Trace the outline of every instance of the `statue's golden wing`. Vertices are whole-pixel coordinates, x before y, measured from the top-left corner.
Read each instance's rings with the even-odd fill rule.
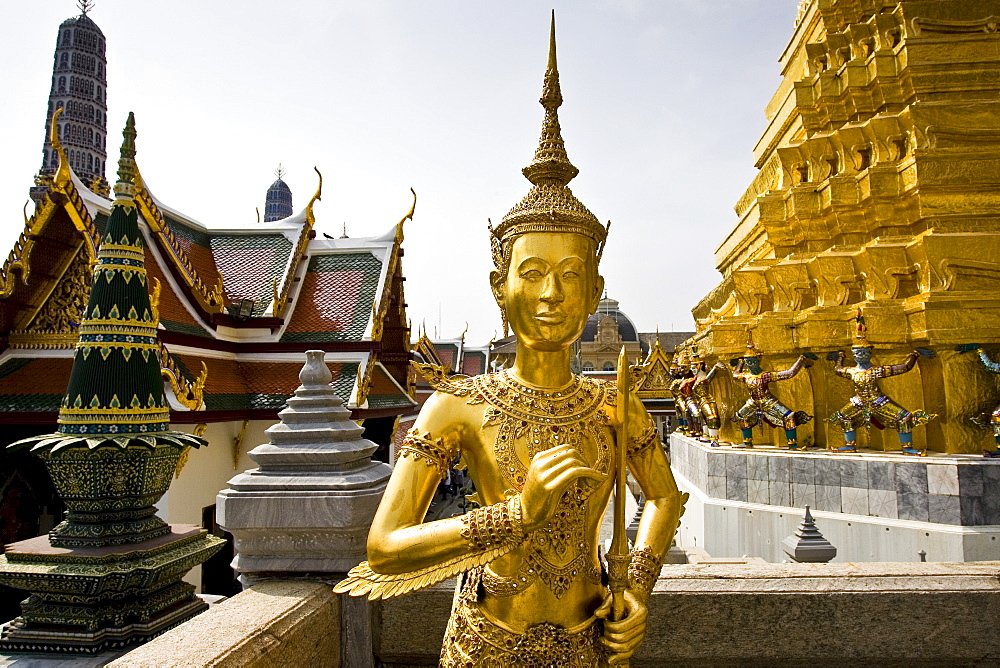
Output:
[[[348,577],[333,587],[336,593],[347,593],[353,596],[367,596],[369,600],[387,599],[403,595],[425,588],[472,569],[489,563],[512,550],[516,545],[502,545],[493,549],[457,558],[425,569],[397,574],[376,573],[366,561],[349,571]]]
[[[469,377],[462,374],[451,373],[449,368],[442,365],[422,363],[411,360],[410,364],[428,383],[435,390],[459,396],[468,396],[471,392],[471,386],[469,382]]]

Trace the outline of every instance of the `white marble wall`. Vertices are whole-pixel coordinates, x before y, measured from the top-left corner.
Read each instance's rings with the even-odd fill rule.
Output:
[[[775,563],[787,559],[780,542],[795,530],[809,504],[819,529],[838,549],[837,561],[919,561],[918,551],[924,550],[928,561],[1000,560],[1000,479],[1000,462],[964,455],[942,455],[916,458],[878,453],[840,454],[821,451],[793,452],[771,448],[744,450],[724,447],[714,448],[693,439],[675,434],[671,436],[671,463],[679,486],[691,494],[678,536],[679,545],[702,547],[714,557],[760,557]]]

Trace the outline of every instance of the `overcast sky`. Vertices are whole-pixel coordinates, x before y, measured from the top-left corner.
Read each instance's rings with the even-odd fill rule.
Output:
[[[280,2],[216,0],[98,0],[90,15],[108,38],[109,163],[116,163],[121,130],[129,111],[136,112],[138,162],[148,186],[161,201],[207,225],[253,224],[278,163],[283,165],[299,211],[317,187],[313,164],[324,174],[323,201],[316,206],[318,231],[340,236],[344,222],[351,236],[381,235],[410,208],[410,186],[419,194],[415,219],[406,229],[404,268],[409,317],[446,337],[458,336],[469,321],[469,344],[485,344],[501,324],[486,281],[491,267],[486,221],[498,221],[531,187],[519,172],[532,158],[542,123],[539,97],[546,58],[549,8],[556,7],[563,104],[559,113],[569,156],[581,173],[570,185],[577,197],[612,228],[602,266],[609,293],[642,331],[693,330],[690,309],[719,282],[713,251],[737,220],[732,208],[756,172],[751,151],[765,124],[764,107],[779,82],[778,57],[792,33],[797,0],[614,0],[469,2],[437,0],[284,0]],[[40,161],[58,23],[78,13],[72,0],[5,0],[0,30],[3,99],[0,120],[6,139],[0,162],[0,244],[6,253],[23,226],[21,212]]]

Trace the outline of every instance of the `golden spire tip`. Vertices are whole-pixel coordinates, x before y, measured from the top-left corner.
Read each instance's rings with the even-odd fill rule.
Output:
[[[555,10],[552,8],[550,26],[550,38],[548,60],[547,68],[550,70],[557,70],[556,40],[555,23]]]

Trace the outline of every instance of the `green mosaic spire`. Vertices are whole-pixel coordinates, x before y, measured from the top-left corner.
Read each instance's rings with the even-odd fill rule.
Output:
[[[169,413],[160,372],[157,326],[151,307],[147,274],[144,265],[144,243],[138,227],[136,206],[134,202],[135,148],[134,116],[130,113],[125,128],[115,192],[116,196],[100,247],[88,304],[84,314],[68,387],[59,412],[59,432],[66,434],[133,434],[167,431]]]
[[[54,451],[73,446],[95,448],[107,444],[125,448],[135,444],[153,448],[161,444],[198,447],[206,443],[203,439],[178,432],[169,432],[169,406],[165,396],[159,359],[160,345],[157,336],[157,322],[151,305],[149,280],[144,265],[144,241],[139,229],[135,201],[135,119],[131,112],[124,128],[114,200],[99,250],[89,299],[80,328],[69,383],[59,411],[57,433],[26,439],[10,445],[11,449],[30,446],[34,451],[47,449]]]
[[[134,200],[135,140],[134,116],[130,113],[125,130],[114,200],[98,253],[89,300],[81,324],[68,387],[58,414],[58,432],[16,441],[9,449],[29,448],[44,461],[60,497],[67,506],[67,518],[49,533],[49,543],[59,547],[102,547],[137,543],[168,534],[171,528],[155,514],[154,504],[168,488],[182,450],[207,444],[205,440],[192,434],[169,431],[169,407],[163,390],[156,317],[151,306],[148,279],[144,265],[144,248]]]

